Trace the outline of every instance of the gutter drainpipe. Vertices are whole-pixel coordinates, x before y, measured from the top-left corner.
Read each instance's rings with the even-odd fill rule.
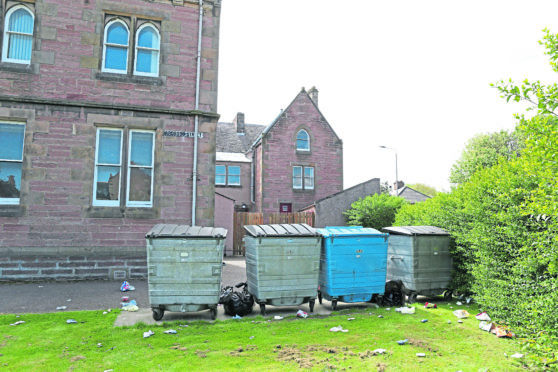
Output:
[[[196,113],[194,117],[195,122],[194,135],[194,148],[192,182],[193,180],[192,195],[192,226],[195,226],[196,222],[196,210],[197,188],[197,172],[198,150],[199,113]],[[200,91],[200,82],[201,78],[200,74],[201,68],[201,56],[202,40],[203,18],[203,0],[199,0],[199,21],[198,38],[197,55],[196,78],[195,107],[195,111],[199,111]]]

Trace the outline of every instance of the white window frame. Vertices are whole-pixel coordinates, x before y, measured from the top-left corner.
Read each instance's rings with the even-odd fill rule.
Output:
[[[143,76],[159,77],[160,53],[161,37],[158,28],[154,25],[150,23],[145,23],[136,30],[135,37],[135,49],[134,72],[133,70],[134,75]],[[157,58],[156,71],[149,73],[137,71],[138,57],[138,50],[157,51]],[[138,45],[139,35],[142,30],[147,27],[152,28],[157,35],[158,39],[158,43],[157,48],[151,48],[143,47]]]
[[[315,182],[315,178],[314,167],[304,167],[303,173],[303,177],[304,189],[307,190],[313,190],[314,188]],[[311,177],[307,176],[307,171],[311,171]],[[311,178],[312,182],[310,187],[309,184],[308,179]]]
[[[313,190],[315,186],[315,171],[314,167],[298,166],[293,166],[292,177],[292,185],[293,189],[300,190]],[[312,172],[311,173],[312,185],[308,186],[307,177],[307,170]],[[295,169],[300,169],[300,176],[295,177]],[[296,180],[299,180],[300,185],[297,185]]]
[[[227,167],[227,185],[238,186],[242,185],[241,184],[241,179],[240,181],[241,174],[241,170],[240,166],[234,166],[232,165]],[[230,170],[230,168],[238,168],[238,175],[231,175],[235,177],[239,176],[238,177],[238,183],[235,183],[231,182],[230,177],[231,177]]]
[[[106,72],[122,74],[127,74],[129,69],[128,63],[130,51],[130,30],[127,24],[123,21],[119,19],[114,19],[106,24],[104,29],[103,50],[102,66],[101,71]],[[125,45],[126,49],[126,54],[125,69],[123,70],[107,68],[105,67],[106,63],[106,49],[107,45],[112,47],[124,49],[124,45],[120,44],[111,44],[107,42],[108,30],[113,23],[121,23],[126,29],[128,33],[127,44]]]
[[[2,53],[2,61],[7,62],[21,64],[25,64],[30,65],[32,56],[29,60],[25,60],[8,58],[8,54],[10,42],[11,35],[17,34],[31,37],[33,42],[34,27],[35,17],[34,13],[27,7],[23,5],[16,5],[8,10],[4,19],[4,25]],[[23,9],[31,15],[33,23],[33,30],[31,34],[24,33],[20,33],[12,32],[8,30],[9,26],[9,20],[13,13],[19,9]],[[31,54],[33,49],[33,44],[32,46]]]
[[[124,133],[122,129],[109,128],[105,127],[98,127],[97,130],[96,143],[95,160],[94,181],[92,205],[95,206],[120,207],[121,184],[122,184],[121,180],[123,168],[122,163],[122,149]],[[96,200],[97,192],[97,188],[98,166],[109,166],[116,167],[117,165],[113,164],[106,164],[98,162],[100,139],[100,130],[113,131],[117,131],[121,132],[120,141],[120,161],[118,165],[120,167],[120,173],[118,189],[118,200]]]
[[[128,137],[128,149],[127,172],[126,195],[126,207],[153,207],[154,181],[154,164],[155,136],[155,132],[151,130],[137,130],[129,130]],[[130,201],[129,198],[130,186],[130,182],[131,172],[132,168],[147,168],[151,169],[150,197],[150,201]],[[131,165],[132,141],[132,135],[134,132],[138,132],[148,133],[152,134],[152,144],[151,165],[147,166],[145,165]]]
[[[304,129],[302,129],[297,132],[296,141],[296,147],[297,151],[301,151],[308,152],[310,151],[310,138],[309,133]],[[299,138],[298,140],[298,138],[301,133],[304,133],[306,137],[307,147],[308,148],[300,148],[298,145]]]
[[[226,165],[218,164],[215,169],[216,174],[215,175],[215,185],[224,186],[227,184],[227,167]],[[217,178],[218,174],[220,176],[224,176],[224,182],[219,182],[218,183]],[[222,167],[224,169],[224,173],[218,173],[217,171],[218,167]]]
[[[5,121],[1,121],[2,124],[16,125],[20,125],[24,127],[23,143],[22,147],[21,160],[6,159],[0,158],[0,162],[20,163],[23,164],[23,155],[25,151],[25,139],[26,123],[20,122]],[[20,205],[20,198],[0,198],[0,205]],[[21,193],[21,184],[20,186],[20,195]],[[22,171],[23,173],[23,168]]]

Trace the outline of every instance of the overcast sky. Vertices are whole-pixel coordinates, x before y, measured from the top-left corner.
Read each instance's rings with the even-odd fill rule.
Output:
[[[328,0],[223,0],[220,40],[218,111],[222,121],[230,122],[237,112],[245,112],[247,123],[268,124],[293,100],[302,87],[319,89],[319,108],[344,143],[344,188],[377,177],[392,184],[395,179],[395,151],[377,147],[383,145],[397,150],[399,178],[407,183],[422,183],[449,191],[448,179],[451,166],[460,156],[466,141],[476,134],[513,129],[516,123],[512,113],[523,113],[525,106],[505,102],[489,84],[509,77],[519,82],[526,78],[552,83],[558,76],[551,70],[543,47],[538,44],[545,27],[558,34],[558,1],[540,0],[521,1],[507,0],[427,1],[413,0],[391,1],[359,0],[350,1]]]

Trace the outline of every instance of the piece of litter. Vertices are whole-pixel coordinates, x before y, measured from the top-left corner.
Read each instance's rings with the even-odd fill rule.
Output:
[[[74,319],[69,319],[65,322],[68,324],[74,324],[79,323]]]
[[[396,310],[394,311],[399,312],[402,314],[414,314],[415,312],[415,308],[413,307],[407,308],[409,307],[403,307],[399,308],[394,309]]]
[[[463,304],[460,302],[456,302],[457,307],[458,306],[461,306]]]
[[[400,345],[405,345],[408,341],[408,339],[403,339],[405,340],[400,340],[396,342]]]
[[[452,313],[457,317],[460,318],[460,319],[469,317],[470,314],[465,310],[457,310]]]
[[[463,320],[459,319],[458,322],[459,323],[463,323]]]
[[[452,323],[450,319],[449,321],[448,319],[447,324],[451,324]]]
[[[274,316],[274,319],[277,320],[281,320],[284,318],[281,316]]]
[[[424,323],[428,322],[428,319],[422,319],[421,322]]]
[[[190,325],[179,325],[179,327],[187,327]]]
[[[424,357],[427,355],[424,353],[416,353],[416,356],[419,357]]]
[[[38,288],[43,288],[45,286],[39,285]]]
[[[155,334],[153,331],[149,330],[149,331],[143,333],[143,337],[146,338],[147,338]]]
[[[97,346],[98,348],[99,346],[99,348],[103,346],[102,343],[98,343]]]
[[[475,316],[476,319],[482,321],[486,321],[490,322],[492,320],[486,312],[481,312]]]
[[[386,308],[386,311],[390,311],[392,309],[390,308]]]
[[[173,329],[168,329],[170,330],[165,330],[164,333],[167,334],[176,334],[177,332],[177,331]]]
[[[512,358],[523,358],[524,354],[518,353],[516,353],[510,356]]]
[[[384,316],[382,315],[378,315],[378,318],[384,318]]]
[[[121,299],[122,302],[128,302],[130,300],[129,296],[123,296]]]
[[[234,319],[242,319],[242,317],[240,317],[240,316],[236,314],[236,315],[231,318]]]
[[[131,291],[135,290],[136,289],[132,286],[126,281],[124,281],[121,286],[120,289],[122,292]]]
[[[493,323],[488,323],[484,321],[481,321],[479,324],[479,328],[484,331],[489,332],[490,332],[493,326]]]
[[[104,311],[103,314],[104,315],[108,314],[108,312]]]
[[[296,317],[303,318],[307,318],[308,314],[305,312],[301,310],[298,310],[296,315],[298,316]]]
[[[65,300],[68,302],[69,302],[73,301],[70,299]]]
[[[373,352],[374,355],[380,354],[384,354],[387,350],[385,349],[381,349],[381,348],[379,349],[375,349]]]
[[[135,312],[139,310],[139,307],[135,305],[129,305],[131,306],[126,306],[122,308],[122,310],[131,312]]]
[[[254,339],[254,336],[250,336],[249,339]]]
[[[470,298],[466,298],[466,303],[469,304],[471,303],[472,299],[473,298],[468,297]]]
[[[132,301],[126,302],[121,303],[122,308],[124,308],[130,306],[137,306],[137,304],[135,300],[130,300]]]
[[[426,302],[424,306],[425,308],[430,309],[437,309],[437,305],[433,303],[430,303]]]
[[[25,323],[25,321],[18,321],[9,325],[13,326],[17,326],[17,325]]]
[[[355,320],[355,318],[349,318],[346,320],[350,321]]]
[[[329,330],[331,332],[343,332],[345,333],[349,331],[345,329],[344,330],[342,326],[336,326],[338,327],[334,327]]]
[[[67,306],[60,306],[55,309],[57,310],[63,310],[67,309]]]

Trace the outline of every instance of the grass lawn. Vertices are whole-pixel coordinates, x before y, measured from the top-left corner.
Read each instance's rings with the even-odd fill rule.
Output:
[[[404,315],[385,308],[356,308],[334,313],[330,316],[320,317],[309,314],[308,318],[285,317],[282,321],[258,316],[240,320],[181,322],[168,322],[157,326],[141,324],[130,327],[113,327],[119,309],[104,315],[102,311],[9,315],[0,315],[0,370],[13,371],[182,371],[225,371],[234,370],[257,371],[330,370],[379,371],[510,371],[522,369],[520,363],[508,356],[520,351],[519,343],[513,339],[501,339],[478,328],[479,322],[473,317],[479,310],[474,306],[466,308],[472,316],[460,324],[452,313],[457,307],[443,302],[438,309],[427,309],[415,303],[416,313]],[[330,332],[331,327],[341,326],[349,332]],[[384,354],[374,355],[373,351],[378,348],[387,349]],[[155,334],[145,339],[143,333],[151,329]],[[407,345],[400,346],[396,341],[408,339]],[[177,334],[164,334],[169,329],[175,329]],[[68,324],[67,319],[75,319],[77,324]],[[426,357],[417,357],[416,353],[425,353]],[[25,322],[14,326],[10,325],[18,321]]]

